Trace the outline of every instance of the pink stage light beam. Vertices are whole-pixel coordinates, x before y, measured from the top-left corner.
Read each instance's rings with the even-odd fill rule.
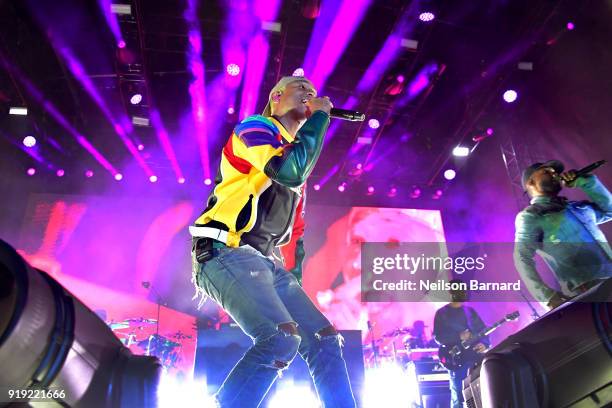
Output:
[[[54,36],[50,36],[52,45],[60,54],[63,58],[72,74],[87,91],[90,96],[96,103],[107,119],[113,126],[113,128],[124,144],[148,177],[152,176],[153,172],[141,156],[133,142],[128,136],[126,130],[126,123],[130,121],[126,118],[122,119],[123,125],[116,121],[107,105],[93,83],[81,64],[72,53],[69,48],[64,45]]]
[[[63,127],[84,149],[90,153],[99,164],[113,175],[113,176],[119,173],[112,165],[85,137],[69,124],[68,120],[63,116],[51,102],[45,99],[41,91],[36,88],[18,69],[8,62],[4,56],[0,53],[0,61],[6,70],[14,74],[16,78],[20,81],[30,95],[53,117],[55,121]]]
[[[126,44],[122,36],[119,24],[117,18],[116,14],[112,13],[111,8],[111,0],[98,0],[99,4],[110,30],[115,38],[117,46],[120,48],[125,48]]]
[[[197,15],[198,4],[197,0],[188,0],[188,5],[184,15],[188,25],[188,32],[189,46],[187,58],[188,66],[192,76],[192,80],[189,86],[189,92],[191,99],[192,113],[195,129],[196,139],[198,144],[204,178],[210,178],[210,163],[208,151],[208,137],[205,119],[207,115],[205,79],[205,66],[201,56],[202,50],[202,41],[199,22]]]
[[[333,71],[342,54],[360,23],[372,1],[370,0],[343,0],[337,15],[333,22],[326,39],[316,59],[313,70],[310,69],[311,64],[305,62],[303,65],[307,72],[312,72],[309,79],[312,81],[316,89],[321,93],[329,76]],[[324,13],[329,0],[321,6]]]
[[[164,125],[159,112],[157,109],[151,109],[150,114],[151,123],[155,129],[157,134],[158,139],[166,155],[170,161],[172,168],[177,179],[178,180],[184,179],[184,176],[178,162],[167,131]]]

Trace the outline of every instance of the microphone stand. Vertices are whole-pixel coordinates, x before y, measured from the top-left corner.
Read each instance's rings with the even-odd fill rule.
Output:
[[[155,288],[150,282],[142,282],[143,287],[147,289],[151,289],[156,297],[157,310],[156,331],[156,337],[158,340],[159,336],[160,313],[160,311],[162,301],[164,306],[167,306],[167,304],[163,298]]]
[[[540,316],[537,311],[532,304],[528,299],[523,292],[524,291],[521,291],[519,292],[528,305],[532,312],[531,316],[534,321],[540,318]]]

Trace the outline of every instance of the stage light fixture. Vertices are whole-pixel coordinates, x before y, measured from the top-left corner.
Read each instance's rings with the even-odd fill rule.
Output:
[[[63,177],[65,175],[65,171],[63,169],[59,169],[56,171],[56,175],[59,177]]]
[[[148,118],[136,116],[133,116],[132,118],[132,122],[134,125],[141,126],[149,126],[150,121],[149,120]]]
[[[387,193],[388,198],[389,197],[392,198],[396,196],[397,194],[397,188],[395,186],[391,186]]]
[[[140,103],[142,100],[143,99],[142,94],[138,93],[136,93],[130,97],[130,102],[132,105],[136,105]]]
[[[131,15],[131,5],[129,4],[111,4],[111,12],[116,14],[125,15]]]
[[[373,195],[375,191],[375,187],[371,185],[369,187],[368,185],[367,191],[367,195]]]
[[[232,106],[230,106],[229,108],[228,106],[227,113],[231,115],[235,113],[235,108]]]
[[[432,196],[432,199],[436,199],[436,200],[441,198],[443,194],[443,191],[441,189],[437,189]]]
[[[114,179],[117,181],[121,181],[123,179],[123,175],[120,173],[118,173],[114,175]]]
[[[315,184],[313,187],[313,188],[315,191],[319,191],[321,188],[320,184]]]
[[[34,168],[28,168],[26,172],[28,176],[32,176],[36,174],[36,169]]]
[[[503,95],[503,99],[508,103],[512,103],[513,102],[517,99],[518,95],[518,94],[515,90],[509,89],[510,90],[506,90]]]
[[[377,129],[380,127],[380,123],[377,119],[373,118],[368,120],[368,126],[372,129]]]
[[[434,13],[430,12],[423,12],[419,15],[419,19],[424,22],[429,22],[435,19],[435,17]]]
[[[0,239],[0,360],[4,369],[0,371],[0,382],[5,390],[44,390],[56,396],[49,402],[43,402],[43,406],[58,406],[78,408],[99,407],[157,407],[157,389],[161,372],[161,363],[154,357],[133,355],[117,338],[106,323],[50,275],[31,266],[8,244]],[[20,406],[23,401],[28,407],[27,400],[13,401]]]
[[[24,107],[10,107],[9,110],[9,114],[14,115],[23,115],[23,116],[27,115],[28,111],[28,109]]]
[[[490,136],[494,134],[494,132],[493,128],[487,128],[486,133],[489,137]]]
[[[303,77],[304,77],[304,69],[302,68],[298,68],[294,70],[292,76]]]
[[[444,171],[444,178],[448,180],[453,180],[456,176],[456,171],[452,169],[448,169]]]
[[[32,147],[36,145],[36,138],[33,136],[29,135],[23,138],[23,144],[27,147]]]
[[[469,155],[470,151],[471,150],[467,147],[463,146],[456,146],[453,150],[452,154],[455,156],[460,157],[465,157]]]
[[[410,50],[415,51],[418,49],[418,40],[416,40],[408,38],[402,38],[400,44],[401,46]]]
[[[344,182],[340,184],[337,189],[338,189],[339,192],[344,192],[346,189],[346,182]]]
[[[180,184],[184,184],[186,180],[185,179],[184,177],[181,177],[177,179],[177,182]]]
[[[120,40],[117,44],[118,48],[122,49],[126,47],[126,42],[124,40]]]
[[[143,144],[138,144],[137,147],[138,151],[143,151],[145,147],[144,146]]]
[[[205,178],[204,183],[206,185],[210,185],[212,184],[212,180],[209,178]]]
[[[86,170],[85,173],[85,177],[88,178],[89,178],[93,177],[93,173],[94,174],[92,170]]]
[[[419,198],[422,192],[420,188],[417,186],[413,186],[411,191],[410,193],[410,197],[414,199]]]
[[[240,72],[240,68],[237,64],[233,63],[231,63],[226,66],[226,72],[231,76],[238,76]]]
[[[152,175],[149,177],[149,181],[152,183],[154,183],[158,181],[158,177],[156,175]]]
[[[570,29],[570,31],[575,29],[575,27],[574,23],[570,21],[571,22],[568,22],[566,26],[569,31]]]
[[[276,32],[280,33],[281,31],[282,25],[280,22],[270,21],[262,21],[261,26],[262,30],[272,32]]]

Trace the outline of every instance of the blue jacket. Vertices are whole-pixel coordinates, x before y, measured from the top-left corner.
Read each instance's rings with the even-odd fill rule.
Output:
[[[534,257],[536,252],[540,255],[553,272],[563,291],[570,295],[576,295],[575,289],[582,284],[599,279],[612,277],[612,250],[598,225],[612,219],[612,195],[594,174],[576,179],[576,186],[584,191],[591,201],[569,201],[562,197],[536,197],[531,200],[531,205],[518,214],[515,221],[516,232],[515,237],[514,262],[517,269],[531,294],[540,301],[548,301],[556,292],[546,285],[536,269]]]

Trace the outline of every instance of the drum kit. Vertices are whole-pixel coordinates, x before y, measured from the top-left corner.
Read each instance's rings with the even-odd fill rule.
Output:
[[[364,361],[367,368],[373,368],[385,364],[396,364],[404,367],[411,362],[421,360],[428,360],[437,359],[438,348],[433,340],[427,339],[423,336],[414,336],[415,330],[410,327],[402,327],[393,329],[384,333],[380,338],[374,338],[372,329],[370,332],[370,341],[363,345]]]
[[[157,356],[160,360],[164,369],[169,370],[177,367],[182,360],[183,342],[184,341],[193,337],[180,331],[163,336],[158,333],[157,319],[137,318],[131,318],[118,322],[112,321],[107,324],[123,344],[131,350],[134,354],[152,356]]]

